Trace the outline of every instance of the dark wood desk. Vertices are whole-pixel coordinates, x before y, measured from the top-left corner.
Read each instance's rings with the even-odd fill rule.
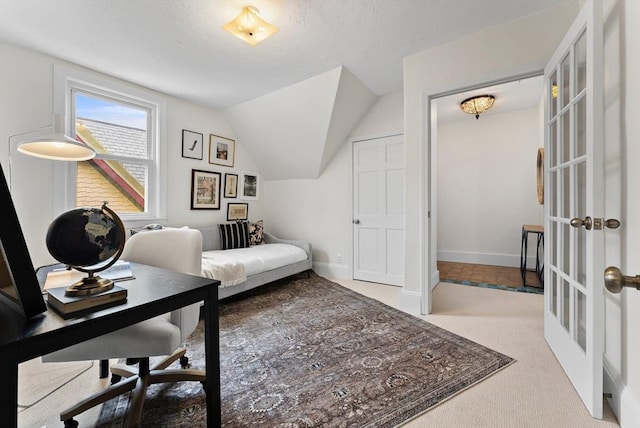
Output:
[[[27,321],[8,307],[0,306],[0,412],[3,427],[17,427],[18,364],[72,345],[87,340],[200,301],[204,301],[205,345],[206,359],[206,385],[207,427],[221,427],[218,329],[218,281],[169,271],[154,267],[131,263],[135,279],[118,283],[128,289],[128,298],[125,304],[93,312],[82,317],[65,320],[51,309]]]

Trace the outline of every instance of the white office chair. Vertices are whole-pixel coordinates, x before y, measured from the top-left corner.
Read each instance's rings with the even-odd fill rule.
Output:
[[[43,362],[91,360],[103,360],[119,358],[139,359],[137,372],[127,365],[114,365],[111,370],[115,380],[125,377],[125,379],[113,384],[107,389],[84,400],[60,414],[60,419],[65,422],[65,427],[77,427],[78,423],[72,418],[86,410],[124,393],[134,390],[133,396],[127,417],[127,427],[137,427],[140,423],[144,399],[148,385],[156,383],[184,381],[200,381],[204,386],[205,371],[186,369],[188,359],[184,357],[185,349],[179,347],[195,329],[199,320],[200,304],[195,304],[181,309],[55,352],[42,357]],[[141,232],[131,236],[127,241],[120,259],[164,268],[170,270],[199,276],[201,272],[202,236],[197,229],[167,229]],[[169,355],[153,367],[149,367],[149,356]],[[164,370],[173,362],[179,358],[183,369]]]

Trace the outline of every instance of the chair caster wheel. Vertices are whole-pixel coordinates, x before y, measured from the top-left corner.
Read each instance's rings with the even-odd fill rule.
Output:
[[[179,360],[181,367],[184,369],[190,368],[189,360],[188,357],[184,356],[181,356]]]
[[[77,421],[73,419],[69,419],[64,421],[64,427],[67,428],[77,428],[79,425],[78,421]]]
[[[111,385],[113,385],[119,382],[122,378],[122,376],[114,374],[112,374],[111,381]]]

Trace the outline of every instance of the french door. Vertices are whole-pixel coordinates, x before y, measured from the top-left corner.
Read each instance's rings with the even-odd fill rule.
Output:
[[[604,321],[603,269],[604,259],[602,220],[604,209],[603,182],[603,74],[602,2],[588,0],[575,21],[545,68],[545,245],[545,291],[544,332],[546,340],[586,406],[593,417],[602,418],[603,406],[602,387],[603,375]]]

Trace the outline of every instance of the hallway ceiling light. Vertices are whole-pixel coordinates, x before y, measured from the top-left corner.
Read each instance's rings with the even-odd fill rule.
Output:
[[[477,120],[480,114],[491,108],[495,100],[495,97],[491,95],[480,95],[469,98],[465,100],[460,103],[460,108],[465,112],[469,114],[474,114]]]
[[[253,6],[245,6],[237,17],[223,26],[223,29],[227,31],[251,45],[254,46],[276,33],[279,30],[274,26],[263,20],[259,15],[259,10]]]

